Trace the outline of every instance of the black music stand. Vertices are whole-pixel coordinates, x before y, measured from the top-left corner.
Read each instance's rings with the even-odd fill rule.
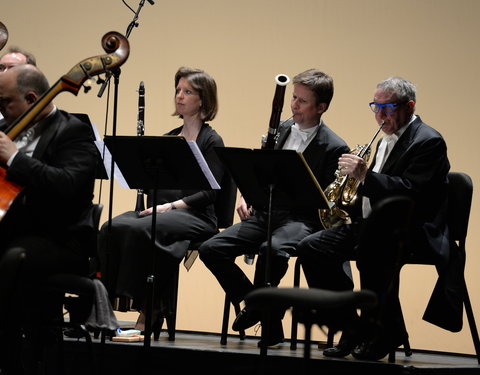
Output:
[[[265,255],[265,283],[267,287],[271,286],[270,281],[271,246],[271,222],[272,208],[287,210],[291,209],[300,210],[307,210],[329,208],[329,203],[326,198],[323,191],[302,154],[294,150],[248,149],[244,148],[222,147],[215,150],[230,172],[238,188],[248,204],[257,209],[261,209],[267,212],[267,249]],[[264,327],[267,333],[269,323],[267,318]],[[266,346],[261,348],[263,354],[266,354]],[[264,332],[262,327],[262,337]]]
[[[157,191],[163,189],[193,189],[197,190],[219,189],[218,185],[205,162],[197,159],[199,155],[195,155],[185,138],[177,136],[105,136],[104,141],[117,165],[131,189],[151,189],[153,193],[153,201],[152,208],[157,206]],[[146,301],[144,346],[149,348],[150,344],[152,331],[151,327],[154,296],[154,277],[156,266],[155,236],[156,220],[156,215],[152,215],[151,237],[152,251],[152,260],[151,273],[147,276],[146,285]]]
[[[97,158],[97,162],[95,174],[95,179],[108,180],[109,178],[104,165],[103,162],[103,155],[101,155],[99,150],[96,147]],[[92,136],[92,139],[96,140],[95,132],[94,132],[93,128],[94,126],[90,120],[89,116],[87,114],[81,113],[72,113],[72,116],[73,115],[82,121],[90,125],[91,132]]]

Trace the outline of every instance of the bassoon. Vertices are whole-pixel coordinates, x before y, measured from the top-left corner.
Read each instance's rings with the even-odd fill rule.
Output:
[[[274,148],[278,135],[277,133],[280,122],[281,113],[283,109],[286,85],[290,82],[290,78],[284,74],[279,74],[275,77],[276,87],[272,104],[272,110],[269,123],[268,132],[262,141],[262,149],[274,149]],[[244,262],[249,265],[253,264],[255,256],[254,254],[244,254]]]

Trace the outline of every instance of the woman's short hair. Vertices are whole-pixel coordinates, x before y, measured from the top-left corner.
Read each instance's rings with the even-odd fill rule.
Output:
[[[210,121],[214,119],[217,113],[218,109],[217,88],[215,80],[203,70],[186,67],[180,67],[175,75],[175,88],[176,88],[181,78],[186,78],[194,90],[198,92],[202,105],[200,109],[200,114],[203,121]],[[172,115],[182,117],[176,110]]]

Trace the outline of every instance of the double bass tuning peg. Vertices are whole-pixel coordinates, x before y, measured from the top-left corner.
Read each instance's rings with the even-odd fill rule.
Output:
[[[87,79],[83,85],[84,91],[86,93],[87,93],[91,90],[92,86],[91,88],[91,81],[89,78],[88,81]]]

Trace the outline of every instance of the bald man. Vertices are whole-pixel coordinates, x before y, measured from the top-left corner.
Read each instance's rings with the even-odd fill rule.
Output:
[[[7,178],[23,187],[22,191],[13,202],[0,223],[0,287],[19,288],[12,301],[5,301],[6,305],[15,307],[11,314],[0,321],[0,369],[12,370],[28,358],[35,360],[27,356],[20,356],[22,344],[28,339],[38,337],[39,319],[62,318],[51,313],[61,312],[61,301],[37,292],[38,285],[49,275],[57,273],[87,274],[89,254],[93,245],[95,229],[88,219],[92,206],[96,152],[89,125],[70,114],[57,108],[53,103],[48,103],[13,141],[4,133],[0,131],[0,165],[5,166]],[[0,75],[0,110],[8,127],[26,110],[35,104],[40,96],[50,89],[47,79],[34,65],[24,64],[9,68]],[[1,270],[5,267],[3,255],[16,247],[24,248],[26,255],[24,265],[18,278],[21,284],[15,284],[13,280],[6,279]],[[47,340],[41,339],[29,347],[40,348]],[[21,332],[28,333],[22,338]]]

